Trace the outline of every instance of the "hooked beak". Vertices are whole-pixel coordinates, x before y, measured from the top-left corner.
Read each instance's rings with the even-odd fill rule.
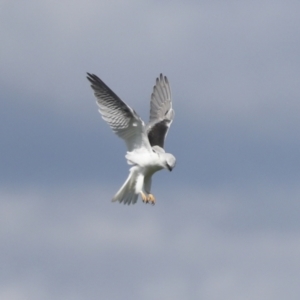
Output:
[[[171,172],[173,168],[168,164],[167,165],[167,169]]]

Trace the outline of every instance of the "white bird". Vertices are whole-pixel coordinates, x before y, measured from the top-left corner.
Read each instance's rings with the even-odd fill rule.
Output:
[[[141,195],[143,202],[148,203],[155,204],[155,198],[151,192],[151,179],[153,174],[158,171],[164,169],[171,171],[175,166],[176,160],[173,155],[165,152],[164,147],[164,141],[175,114],[172,108],[171,89],[167,77],[161,74],[157,79],[151,96],[150,111],[150,119],[148,124],[146,125],[135,111],[125,103],[99,78],[96,75],[87,73],[87,78],[90,82],[97,100],[99,111],[103,118],[117,135],[125,141],[127,148],[127,153],[125,156],[129,165],[133,165],[130,169],[128,178],[113,198],[112,201],[118,201],[125,204],[136,204],[139,194]]]

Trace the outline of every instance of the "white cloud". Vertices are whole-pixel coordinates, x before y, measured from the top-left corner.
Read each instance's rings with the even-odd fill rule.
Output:
[[[259,215],[260,207],[252,208],[253,218],[257,221],[258,227],[251,226],[252,220],[238,217],[240,213],[243,217],[245,207],[241,206],[242,197],[248,195],[247,201],[253,201],[251,193],[243,189],[239,192],[227,189],[201,191],[189,188],[175,189],[172,194],[159,190],[160,198],[155,207],[146,206],[139,202],[134,206],[127,206],[110,203],[107,188],[89,185],[48,190],[31,188],[15,191],[4,188],[1,197],[1,245],[2,268],[5,274],[0,291],[0,295],[8,295],[12,299],[51,299],[54,294],[57,299],[70,299],[73,294],[78,296],[74,299],[84,299],[88,294],[90,299],[96,299],[100,292],[107,297],[132,295],[132,299],[158,299],[162,297],[166,299],[198,299],[202,297],[206,299],[222,299],[227,296],[233,299],[249,298],[262,299],[280,299],[288,292],[293,296],[299,292],[298,285],[294,279],[299,269],[300,235],[292,228],[282,231],[277,228],[276,223],[264,223],[265,213]],[[262,205],[271,205],[274,195],[279,191],[273,186],[266,190],[257,190],[256,201]],[[283,217],[280,210],[269,212],[279,218],[284,218],[287,222],[292,212]],[[295,202],[299,197],[299,188],[290,192]],[[282,208],[287,204],[282,197],[281,203],[275,202]],[[228,225],[228,222],[234,222],[236,229]],[[188,199],[181,199],[185,195],[189,195]],[[274,285],[277,289],[275,294]]]

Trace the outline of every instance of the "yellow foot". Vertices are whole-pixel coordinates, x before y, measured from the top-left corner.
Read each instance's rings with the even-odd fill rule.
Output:
[[[154,195],[150,194],[147,195],[145,194],[141,191],[140,193],[142,198],[142,201],[147,204],[148,203],[152,203],[150,204],[154,205],[156,201]]]
[[[148,197],[148,199],[147,199],[149,203],[152,203],[150,204],[154,205],[156,201],[154,195],[153,194],[149,194]]]
[[[148,203],[148,198],[141,190],[140,194],[141,193],[142,200],[144,203]]]

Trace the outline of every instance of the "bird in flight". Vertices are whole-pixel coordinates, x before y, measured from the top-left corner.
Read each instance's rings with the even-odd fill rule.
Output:
[[[164,143],[166,136],[175,114],[172,106],[171,89],[167,77],[161,74],[157,79],[151,96],[150,109],[150,119],[148,124],[146,125],[136,112],[124,102],[99,78],[93,74],[87,73],[87,78],[90,82],[96,98],[100,113],[102,117],[116,134],[125,141],[127,148],[127,152],[125,156],[128,164],[132,166],[129,171],[129,175],[125,182],[113,198],[112,201],[118,201],[125,204],[136,204],[140,193],[143,203],[150,203],[154,205],[156,201],[154,195],[150,193],[151,187],[152,175],[159,170],[166,169],[170,171],[175,167],[176,159],[172,154],[164,152]]]

